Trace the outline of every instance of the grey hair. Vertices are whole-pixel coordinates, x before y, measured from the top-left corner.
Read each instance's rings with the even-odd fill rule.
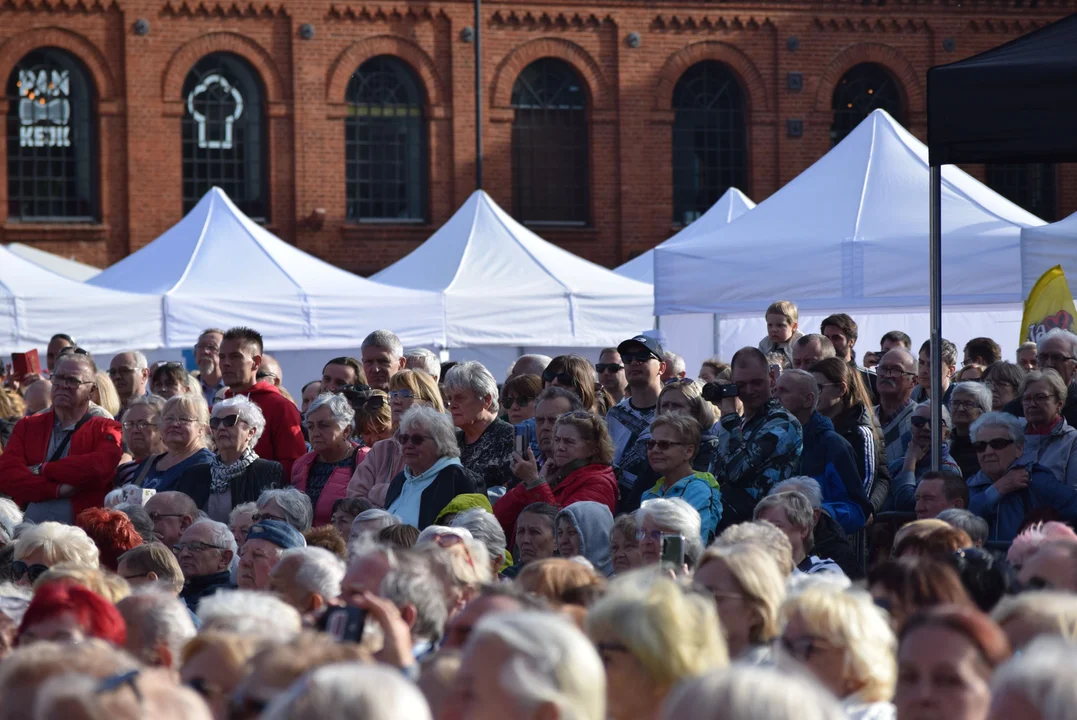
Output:
[[[491,559],[499,559],[504,560],[507,547],[507,540],[501,525],[494,515],[482,508],[472,508],[457,515],[451,522],[451,526],[466,529],[471,533],[473,537],[484,544]]]
[[[411,604],[416,610],[416,619],[411,633],[416,639],[437,642],[442,636],[448,613],[444,597],[444,589],[430,561],[425,557],[414,552],[404,551],[395,554],[396,565],[385,576],[380,589],[380,596],[391,601],[398,607]]]
[[[174,595],[156,590],[151,589],[143,591],[138,591],[117,603],[117,607],[129,625],[138,622],[143,649],[153,649],[155,645],[163,644],[167,647],[173,657],[173,667],[178,668],[183,646],[197,634],[190,614],[185,604]]]
[[[500,642],[509,650],[509,658],[498,670],[496,678],[522,711],[529,714],[547,702],[557,708],[557,716],[574,720],[606,720],[606,678],[602,663],[594,646],[578,628],[562,616],[544,612],[521,611],[487,614],[476,624],[465,649],[466,654],[472,653],[476,645],[488,639]]]
[[[48,566],[66,562],[93,569],[99,569],[99,551],[96,545],[82,528],[51,521],[46,521],[23,529],[15,528],[13,534],[17,539],[14,552],[14,560],[21,560],[39,549],[46,556]]]
[[[250,448],[256,445],[262,436],[266,426],[266,420],[260,407],[246,396],[240,395],[214,403],[210,417],[219,417],[222,410],[235,409],[239,419],[245,422],[256,431],[249,443]]]
[[[465,361],[454,366],[447,372],[444,381],[446,391],[459,390],[465,390],[471,392],[480,400],[488,396],[490,400],[486,408],[494,412],[498,412],[499,393],[496,381],[487,368],[477,361]]]
[[[202,632],[219,631],[270,639],[275,642],[288,642],[300,633],[302,626],[299,611],[274,595],[263,592],[244,590],[221,590],[200,600],[197,613]]]
[[[990,686],[994,705],[1008,692],[1020,694],[1038,713],[1039,717],[1054,720],[1074,720],[1077,716],[1077,684],[1073,683],[1071,668],[1077,665],[1077,648],[1056,637],[1040,637],[1016,656],[996,670]]]
[[[166,399],[158,395],[150,394],[134,399],[128,406],[128,411],[139,406],[146,406],[153,409],[156,416],[160,416],[164,409]]]
[[[148,360],[143,352],[136,350],[132,350],[130,351],[126,351],[117,354],[130,354],[134,357],[135,369],[148,369]]]
[[[194,521],[184,532],[185,533],[191,529],[197,527],[208,527],[214,544],[226,550],[230,550],[233,554],[234,559],[237,554],[237,544],[234,536],[228,525],[209,519]]]
[[[714,717],[714,708],[722,708],[722,716],[744,720],[844,720],[846,715],[836,699],[818,684],[801,675],[782,672],[774,668],[738,663],[718,671],[714,671],[682,683],[670,693],[663,706],[662,720],[679,720],[683,718]]]
[[[780,376],[785,377],[789,376],[799,378],[801,386],[806,384],[810,392],[814,394],[815,401],[813,404],[813,411],[817,405],[820,393],[819,383],[811,373],[802,369],[787,369],[782,372]]]
[[[952,431],[953,427],[951,414],[947,406],[944,403],[940,408],[940,413],[943,424],[947,429]],[[921,408],[926,408],[930,409],[932,406],[932,401],[929,399],[919,403],[916,407],[917,410]]]
[[[823,502],[823,493],[819,482],[814,478],[807,476],[794,476],[773,486],[768,495],[774,495],[784,492],[799,492],[807,498],[813,510],[821,509]]]
[[[327,392],[319,394],[309,407],[306,416],[308,418],[317,410],[323,407],[328,407],[333,421],[337,423],[341,430],[346,430],[354,424],[355,412],[348,400],[343,395]]]
[[[977,382],[968,381],[955,384],[951,394],[951,406],[953,401],[953,397],[959,393],[965,394],[970,396],[984,413],[991,412],[992,408],[992,395],[982,382]]]
[[[310,497],[304,493],[293,487],[281,489],[270,489],[263,492],[257,500],[257,507],[259,511],[263,510],[268,503],[275,500],[283,512],[288,523],[301,532],[309,530],[312,524],[313,510]]]
[[[368,335],[363,341],[361,345],[361,351],[369,347],[375,347],[388,350],[393,357],[398,359],[403,356],[403,346],[398,336],[394,333],[388,330],[376,330]]]
[[[663,353],[663,360],[667,366],[667,371],[673,376],[679,376],[686,371],[686,365],[683,357],[671,351],[667,351]]]
[[[1061,405],[1065,405],[1068,395],[1068,388],[1059,373],[1052,368],[1048,368],[1043,370],[1033,370],[1028,372],[1022,380],[1018,389],[1018,393],[1019,397],[1023,397],[1031,383],[1042,381],[1048,384]]]
[[[571,411],[583,409],[582,400],[576,392],[562,387],[552,385],[543,389],[536,398],[534,405],[536,406],[540,403],[555,399],[563,399],[569,402]]]
[[[440,378],[441,370],[441,363],[437,355],[433,352],[425,348],[416,348],[409,351],[405,354],[406,363],[414,360],[418,367],[436,380]]]
[[[10,534],[13,534],[15,526],[23,522],[24,515],[17,504],[9,498],[4,497],[0,497],[0,522],[2,522]]]
[[[976,546],[981,546],[988,540],[989,528],[987,521],[968,510],[960,508],[949,508],[939,513],[936,518],[945,522],[952,527],[965,531]]]
[[[685,557],[690,568],[694,568],[704,550],[701,538],[701,520],[699,512],[690,504],[681,498],[656,498],[643,501],[637,515],[637,523],[640,527],[647,520],[661,528],[682,535],[685,541]]]
[[[375,529],[380,530],[394,525],[403,524],[402,519],[398,516],[380,508],[372,508],[362,512],[355,516],[352,524],[361,523],[375,522],[380,526]]]
[[[246,513],[254,514],[258,508],[257,503],[253,502],[248,502],[235,506],[229,514],[228,524],[230,528],[235,522],[239,515]]]
[[[760,519],[760,515],[768,508],[777,508],[783,511],[789,523],[798,530],[807,533],[807,537],[804,543],[805,552],[809,555],[814,545],[814,538],[813,534],[815,521],[812,507],[810,502],[806,496],[798,490],[785,492],[774,495],[769,495],[761,500],[754,510],[753,519]]]
[[[307,718],[335,718],[342,720],[432,720],[431,711],[421,691],[400,672],[388,667],[349,662],[331,664],[315,669],[298,680],[285,692],[278,694],[261,717],[265,720],[303,720]]]
[[[341,584],[345,574],[345,565],[337,556],[324,548],[310,546],[285,550],[278,559],[277,568],[293,558],[297,565],[295,581],[304,591],[319,595],[327,601],[335,600],[341,593]]]
[[[399,432],[406,433],[419,426],[429,432],[437,450],[437,454],[439,458],[445,457],[456,458],[460,457],[460,450],[453,425],[449,416],[425,405],[413,404],[400,419]],[[449,371],[450,375],[460,366],[456,366]]]
[[[1026,445],[1024,427],[1019,419],[1008,413],[998,411],[986,413],[971,424],[970,431],[970,440],[976,443],[980,430],[990,427],[1004,428],[1018,447],[1022,449]]]
[[[1077,357],[1077,334],[1068,331],[1060,328],[1056,328],[1047,332],[1039,339],[1037,348],[1041,347],[1046,342],[1050,340],[1061,339],[1069,346],[1069,355],[1072,357]]]

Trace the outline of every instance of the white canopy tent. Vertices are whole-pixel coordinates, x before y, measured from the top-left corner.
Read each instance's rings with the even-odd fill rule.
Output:
[[[88,280],[101,272],[100,268],[89,265],[20,243],[11,243],[5,247],[12,253],[39,266],[69,279],[81,282]]]
[[[756,344],[765,334],[763,312],[773,300],[791,299],[801,308],[801,330],[816,333],[821,319],[832,312],[848,312],[861,324],[862,349],[874,349],[877,342],[864,328],[908,329],[915,340],[928,338],[928,225],[929,172],[926,147],[882,110],[876,110],[830,152],[751,212],[721,230],[672,247],[658,247],[655,256],[655,301],[658,315],[709,312],[722,316],[715,351],[727,357],[740,346]],[[1020,230],[1044,223],[953,166],[943,169],[943,298],[949,311],[966,320],[960,325],[944,325],[944,336],[958,343],[983,334],[1002,339],[1013,337],[1022,312]]]
[[[43,352],[52,336],[58,332],[73,335],[81,346],[96,354],[108,354],[127,348],[159,348],[162,332],[161,304],[157,297],[149,301],[143,296],[89,286],[54,273],[0,246],[0,355],[36,348]]]
[[[1059,221],[1043,226],[1022,229],[1022,291],[1026,296],[1042,274],[1055,265],[1061,265],[1073,290],[1072,284],[1077,277],[1077,212]]]

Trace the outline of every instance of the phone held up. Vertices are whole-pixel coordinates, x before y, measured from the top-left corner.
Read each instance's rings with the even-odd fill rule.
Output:
[[[531,438],[530,425],[522,424],[515,427],[514,448],[515,452],[523,458],[526,458],[526,449],[531,445]]]
[[[323,631],[338,642],[352,642],[357,643],[361,641],[366,620],[367,611],[350,606],[329,608],[323,616],[321,622]]]
[[[661,537],[661,547],[660,562],[663,567],[672,566],[675,570],[679,570],[685,565],[685,541],[684,536],[677,534],[663,534]]]

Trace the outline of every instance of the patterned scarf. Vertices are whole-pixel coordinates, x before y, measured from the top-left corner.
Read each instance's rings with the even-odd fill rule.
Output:
[[[242,475],[245,471],[258,457],[249,445],[239,459],[229,465],[222,462],[219,455],[215,457],[211,465],[211,493],[223,493],[228,491],[232,480]]]

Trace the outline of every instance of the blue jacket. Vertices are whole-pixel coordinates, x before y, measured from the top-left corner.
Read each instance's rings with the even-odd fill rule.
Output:
[[[862,529],[871,510],[857,466],[855,456],[849,442],[835,431],[831,420],[816,411],[803,429],[803,445],[800,460],[800,473],[815,478],[820,484],[823,495],[823,507],[841,526],[848,535]]]
[[[969,510],[987,520],[990,528],[989,539],[993,541],[1013,541],[1029,512],[1044,508],[1052,509],[1060,514],[1065,521],[1072,522],[1077,520],[1077,490],[1060,482],[1052,471],[1036,463],[1023,464],[1019,459],[1013,467],[1024,467],[1029,473],[1030,482],[1026,489],[1002,495],[993,486],[993,482],[981,471],[968,480],[970,497]]]
[[[677,481],[664,491],[665,478],[660,478],[654,486],[643,493],[642,501],[658,498],[681,498],[690,504],[699,512],[701,520],[701,540],[706,546],[712,538],[722,515],[721,495],[718,484],[712,474],[698,471]]]
[[[915,512],[915,491],[921,476],[931,470],[931,456],[928,452],[916,465],[915,471],[904,471],[904,458],[893,461],[889,464],[889,468],[891,476],[891,492],[889,500],[884,506],[884,510],[894,510],[904,512]],[[960,467],[950,454],[948,446],[943,444],[940,450],[940,471],[949,473],[959,476],[964,476]]]

